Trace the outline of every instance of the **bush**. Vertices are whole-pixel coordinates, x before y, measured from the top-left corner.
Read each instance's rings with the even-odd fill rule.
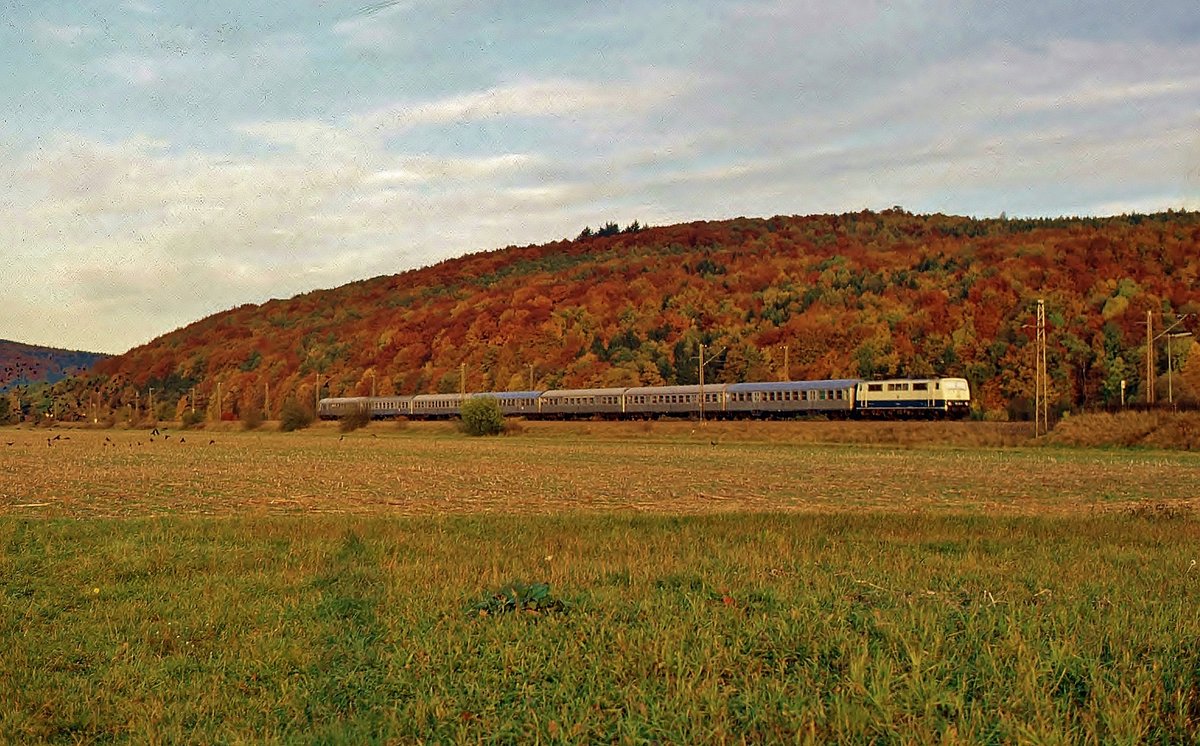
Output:
[[[366,426],[369,424],[371,419],[369,410],[366,405],[360,404],[352,409],[349,413],[341,417],[339,424],[339,430],[344,433],[351,432]]]
[[[313,411],[294,399],[289,399],[283,404],[280,415],[280,431],[289,432],[308,427],[314,420]]]
[[[468,399],[463,403],[460,411],[463,431],[472,436],[497,435],[504,430],[504,419],[498,400],[490,396],[481,396]]]
[[[0,397],[0,425],[7,425],[19,422],[19,412],[10,398],[6,397]]]
[[[183,413],[181,417],[181,424],[184,429],[189,429],[203,424],[205,420],[205,416],[203,412],[197,412],[189,410]]]
[[[264,421],[264,416],[262,410],[257,407],[253,406],[240,412],[240,419],[244,430],[251,431],[260,427]]]

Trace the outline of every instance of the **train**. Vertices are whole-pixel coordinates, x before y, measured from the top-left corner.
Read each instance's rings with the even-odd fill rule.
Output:
[[[316,412],[321,419],[337,419],[365,411],[373,419],[443,419],[457,417],[465,400],[476,397],[496,398],[503,415],[533,419],[649,419],[670,417],[724,419],[744,418],[769,419],[820,416],[846,418],[960,419],[968,415],[972,401],[967,379],[950,377],[880,379],[876,380],[846,379],[605,388],[562,389],[393,396],[322,398]]]

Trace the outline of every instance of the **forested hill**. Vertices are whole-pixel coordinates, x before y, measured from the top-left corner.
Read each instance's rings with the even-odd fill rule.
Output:
[[[106,354],[43,347],[6,340],[0,340],[0,393],[17,387],[46,382],[55,382],[69,375],[75,375],[90,368],[96,361],[106,358]]]
[[[393,276],[381,277],[216,314],[96,366],[99,376],[85,383],[113,407],[155,388],[164,416],[172,416],[193,386],[201,405],[212,407],[219,381],[225,414],[260,406],[266,394],[273,414],[288,396],[311,403],[318,380],[322,396],[457,391],[463,375],[468,390],[601,386],[695,382],[699,344],[709,345],[708,381],[949,374],[969,378],[983,406],[996,414],[1019,408],[1032,390],[1032,325],[1036,298],[1046,300],[1052,396],[1071,406],[1115,401],[1123,378],[1130,401],[1143,397],[1147,311],[1160,331],[1163,318],[1200,311],[1200,213],[1184,212],[1089,219],[1013,220],[914,215],[897,209],[876,213],[732,220],[583,234],[575,240],[480,253]],[[1174,365],[1182,365],[1190,339],[1178,338]],[[1157,372],[1166,373],[1166,350],[1156,341]],[[1200,362],[1184,372],[1194,379]]]

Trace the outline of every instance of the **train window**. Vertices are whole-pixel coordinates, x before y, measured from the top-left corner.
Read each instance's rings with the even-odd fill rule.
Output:
[[[883,388],[882,384],[868,384],[867,389],[870,392],[882,392]]]
[[[915,391],[928,391],[928,382],[914,382],[912,385],[912,389]]]

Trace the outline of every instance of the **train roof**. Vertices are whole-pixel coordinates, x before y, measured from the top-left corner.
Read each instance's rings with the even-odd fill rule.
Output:
[[[759,391],[825,390],[851,388],[860,383],[860,379],[829,379],[827,380],[793,381],[771,382],[748,382],[727,385],[727,392],[735,393]]]
[[[624,394],[627,388],[622,387],[609,387],[607,388],[565,389],[549,390],[542,393],[543,397],[551,398],[564,397],[599,396],[606,395],[610,396]]]
[[[466,397],[474,396],[473,392],[465,395],[457,393],[450,394],[421,394],[411,397],[415,400],[428,401],[454,401],[462,399]]]
[[[677,385],[675,386],[656,386],[629,388],[625,390],[626,395],[684,394],[700,393],[700,385]],[[726,390],[728,384],[720,383],[713,383],[711,384],[705,384],[703,388],[705,393],[712,392],[717,392]]]
[[[504,392],[481,392],[470,394],[473,397],[493,397],[499,399],[524,399],[529,400],[536,399],[542,395],[543,391],[506,391]]]
[[[348,403],[365,401],[371,397],[328,397],[319,399],[318,404],[327,404]]]

